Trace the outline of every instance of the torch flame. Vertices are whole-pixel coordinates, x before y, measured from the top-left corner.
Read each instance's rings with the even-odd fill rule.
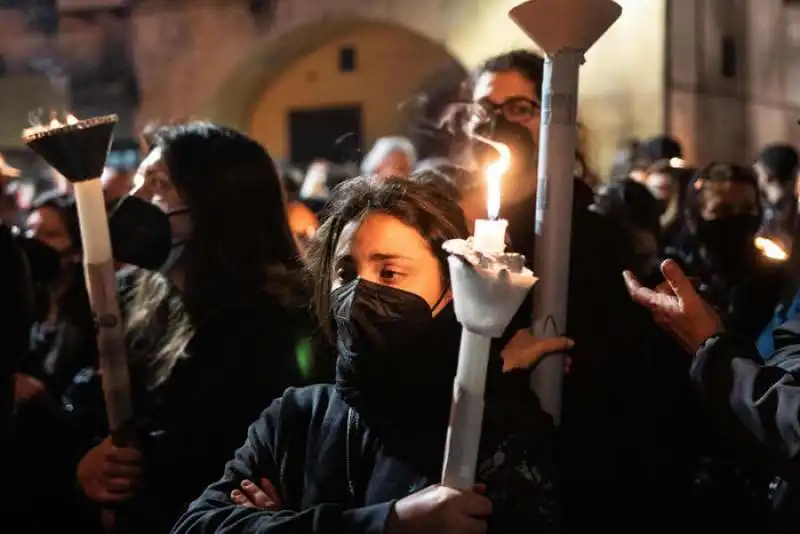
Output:
[[[79,119],[70,113],[67,114],[63,123],[58,118],[55,112],[52,112],[50,121],[45,125],[40,122],[37,118],[31,117],[31,126],[23,131],[23,138],[53,129],[62,127],[67,125],[71,125],[79,123]]]
[[[475,136],[476,139],[489,145],[499,152],[500,156],[497,160],[487,166],[486,172],[487,180],[487,210],[489,219],[496,219],[499,215],[501,200],[501,181],[502,177],[509,169],[511,161],[511,155],[510,150],[507,145],[479,136]]]
[[[755,240],[755,245],[766,258],[777,261],[784,261],[788,259],[788,253],[777,243],[765,237],[757,237]]]

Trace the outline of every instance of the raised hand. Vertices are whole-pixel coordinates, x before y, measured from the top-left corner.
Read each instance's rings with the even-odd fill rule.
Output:
[[[651,311],[657,324],[672,334],[688,352],[694,354],[706,339],[724,330],[721,319],[714,309],[697,294],[691,282],[677,264],[671,260],[667,260],[660,266],[666,281],[653,290],[642,286],[632,273],[626,271],[623,275],[630,295],[633,300]]]

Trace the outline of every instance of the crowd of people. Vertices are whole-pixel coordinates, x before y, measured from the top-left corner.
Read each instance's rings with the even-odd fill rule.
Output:
[[[265,147],[241,133],[206,121],[168,122],[143,133],[141,163],[134,174],[108,168],[104,178],[135,417],[128,429],[109,429],[93,317],[86,288],[77,208],[68,183],[61,182],[20,208],[10,194],[0,195],[0,299],[3,321],[0,378],[0,428],[3,524],[14,534],[60,531],[150,534],[327,533],[446,534],[657,530],[799,532],[791,511],[800,494],[794,479],[800,419],[796,380],[800,359],[800,247],[796,249],[799,155],[789,144],[767,145],[749,166],[723,161],[688,163],[678,140],[665,135],[625,143],[602,185],[579,148],[575,156],[567,328],[562,339],[537,339],[529,332],[535,288],[491,350],[476,486],[466,492],[439,484],[461,333],[453,307],[444,241],[471,236],[474,220],[485,216],[487,193],[483,170],[498,154],[483,138],[507,145],[513,158],[503,179],[501,216],[509,221],[507,243],[534,267],[536,258],[535,211],[544,60],[535,53],[519,50],[488,59],[466,80],[463,100],[452,104],[441,122],[457,149],[420,161],[417,148],[405,137],[382,137],[362,161],[346,168],[315,160],[304,173],[273,160]],[[560,424],[542,409],[529,381],[536,364],[553,352],[568,353]],[[3,190],[21,174],[2,163]]]

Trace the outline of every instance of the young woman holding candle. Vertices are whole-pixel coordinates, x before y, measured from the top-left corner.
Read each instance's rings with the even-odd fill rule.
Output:
[[[474,491],[460,492],[439,485],[461,329],[451,303],[444,241],[467,236],[462,210],[443,188],[418,180],[356,178],[337,187],[329,205],[329,213],[310,249],[308,259],[315,289],[314,306],[323,326],[338,347],[336,384],[289,390],[251,426],[245,445],[238,450],[221,480],[208,488],[176,526],[175,533],[260,531],[431,533],[483,532],[487,524],[492,532],[558,532],[558,507],[551,420],[530,396],[523,402],[508,393],[513,377],[500,371],[503,358],[509,368],[526,367],[548,351],[568,348],[569,339],[535,340],[523,332],[506,353],[492,357],[478,479],[482,483]]]
[[[287,222],[285,200],[278,175],[268,154],[258,143],[237,132],[211,124],[198,122],[164,127],[151,134],[151,150],[137,173],[138,194],[170,214],[174,252],[159,273],[135,269],[123,275],[121,285],[137,426],[134,443],[127,447],[114,446],[107,434],[95,368],[79,375],[68,397],[68,411],[79,433],[96,443],[86,452],[77,467],[78,484],[86,496],[97,504],[123,506],[117,510],[115,532],[162,533],[168,530],[191,499],[218,476],[218,467],[240,443],[240,436],[264,406],[290,385],[305,383],[312,362],[297,358],[310,330],[306,315],[307,294],[301,261]]]

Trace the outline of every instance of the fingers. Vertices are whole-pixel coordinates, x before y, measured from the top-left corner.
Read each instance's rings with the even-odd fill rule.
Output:
[[[115,503],[119,503],[124,502],[131,499],[135,494],[131,491],[112,492],[107,490],[101,490],[98,494],[96,498],[92,498],[97,502],[103,504]]]
[[[237,505],[267,510],[274,510],[279,509],[280,505],[278,501],[272,498],[263,490],[250,481],[246,479],[241,482],[241,490],[237,489],[231,492],[231,500]],[[266,480],[271,491],[277,494],[274,487],[268,480],[262,478],[262,483]]]
[[[121,447],[111,446],[107,455],[107,461],[120,464],[131,464],[133,465],[140,464],[142,460],[142,453],[133,447]]]
[[[485,534],[487,531],[487,525],[486,520],[467,517],[459,521],[458,525],[454,525],[459,533],[468,534]]]
[[[113,478],[105,478],[103,481],[104,488],[107,493],[116,495],[123,494],[131,494],[136,488],[139,480],[131,478],[115,477]]]
[[[659,300],[658,295],[653,291],[643,286],[630,271],[624,271],[623,275],[629,294],[634,302],[652,310],[657,309]]]
[[[103,467],[102,476],[109,478],[139,478],[141,475],[141,469],[138,465],[106,462]]]
[[[248,499],[240,490],[233,490],[230,495],[231,499],[236,505],[250,508],[255,508],[255,505],[251,502]]]
[[[264,509],[268,509],[274,506],[275,504],[264,491],[249,480],[246,479],[241,482],[241,488],[245,495],[257,508]]]
[[[661,264],[661,269],[665,279],[677,297],[682,300],[697,298],[697,294],[694,289],[692,283],[675,261],[671,260],[666,260]]]
[[[281,505],[281,500],[277,491],[273,484],[266,478],[262,477],[261,480],[261,487],[268,497],[277,505]]]
[[[537,339],[526,328],[517,332],[505,347],[501,353],[503,361],[503,371],[505,372],[516,369],[521,369],[530,367],[537,363],[543,356],[553,353],[564,352],[572,348],[575,344],[571,339],[564,337]]]
[[[458,501],[458,507],[464,514],[473,517],[485,517],[491,514],[492,508],[492,502],[482,494],[474,492],[462,493],[462,497]]]
[[[566,351],[574,347],[574,341],[565,337],[558,337],[556,338],[546,338],[537,341],[537,347],[541,355]]]

